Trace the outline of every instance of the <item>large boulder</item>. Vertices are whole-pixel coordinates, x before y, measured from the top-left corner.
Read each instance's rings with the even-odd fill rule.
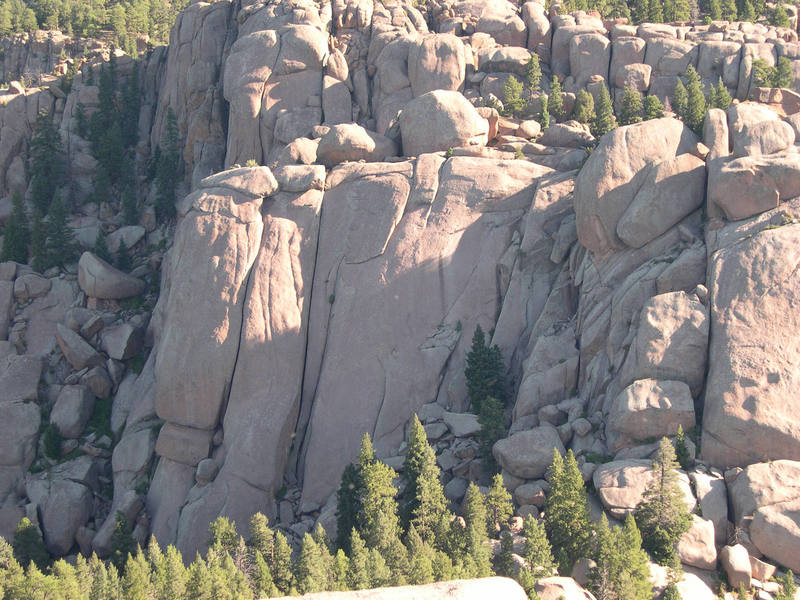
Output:
[[[607,421],[607,446],[613,451],[636,445],[636,441],[675,435],[681,426],[686,432],[695,426],[695,414],[693,400],[688,386],[684,382],[664,380],[646,379],[636,381],[625,389],[614,399]]]
[[[792,148],[795,141],[795,131],[788,122],[776,120],[767,120],[744,126],[740,134],[735,137],[734,144],[734,157],[755,156],[760,156],[784,152]]]
[[[31,400],[37,400],[39,382],[42,370],[42,361],[33,357],[11,355],[0,359],[0,435],[0,467],[20,467],[27,469],[35,457],[41,417],[39,405]],[[0,487],[0,496],[4,495],[6,491],[1,482]]]
[[[700,511],[704,518],[709,520],[713,523],[716,543],[722,545],[728,540],[728,499],[726,483],[723,477],[695,471],[689,474],[700,507]]]
[[[68,385],[63,387],[57,398],[50,415],[50,422],[56,426],[64,437],[70,439],[78,438],[83,431],[92,413],[94,407],[95,397],[87,387],[82,385]]]
[[[76,370],[81,370],[87,367],[93,367],[103,365],[105,361],[103,357],[82,337],[77,333],[59,323],[56,327],[56,338],[64,356],[70,364]]]
[[[346,161],[356,161],[363,160],[369,162],[381,161],[397,154],[397,146],[394,141],[387,137],[367,130],[359,125],[351,123],[335,125],[320,139],[317,151],[317,160],[328,168]]]
[[[795,275],[800,264],[800,224],[783,224],[786,215],[778,211],[744,227],[731,224],[719,231],[710,255],[709,274],[711,337],[709,348],[703,424],[702,456],[712,464],[719,467],[739,466],[770,459],[800,459],[800,423],[797,418],[798,399],[796,391],[800,385],[800,372],[797,368],[800,355],[800,341],[794,333],[800,326],[800,286]]]
[[[749,531],[752,542],[763,554],[781,565],[794,571],[800,570],[800,497],[792,500],[761,507],[755,512]]]
[[[674,158],[665,160],[650,167],[646,174],[640,188],[617,223],[616,232],[619,238],[629,246],[639,248],[667,231],[691,213],[703,205],[706,185],[706,170],[704,161],[691,154],[682,154]]]
[[[578,234],[580,242],[591,251],[604,256],[626,246],[617,234],[617,225],[639,190],[639,179],[634,177],[651,163],[674,159],[677,155],[689,152],[698,141],[697,137],[679,121],[671,118],[663,118],[618,128],[603,136],[576,178],[574,199]]]
[[[774,208],[784,201],[797,196],[800,189],[800,162],[796,153],[786,153],[763,156],[748,156],[734,159],[728,158],[720,158],[709,162],[708,191],[709,212],[713,209],[720,210],[728,220],[742,220]]]
[[[81,288],[88,296],[101,299],[123,299],[139,295],[145,290],[145,282],[120,271],[88,251],[83,253],[78,264],[78,281]]]
[[[565,451],[563,444],[557,430],[551,426],[546,424],[534,429],[517,433],[507,438],[498,441],[493,448],[493,455],[503,469],[516,476],[523,479],[537,479],[543,477],[553,458],[553,451],[557,450],[562,455]]]
[[[425,36],[418,44],[410,46],[408,61],[408,75],[413,95],[417,97],[434,90],[458,90],[463,87],[465,76],[466,56],[464,44],[459,38],[451,34],[433,34]]]
[[[744,526],[757,510],[763,507],[794,500],[800,497],[800,462],[789,460],[776,460],[768,463],[756,463],[748,466],[729,485],[729,492],[734,520],[735,524],[740,527]]]
[[[491,577],[489,578],[441,582],[424,585],[374,589],[344,592],[322,592],[303,595],[304,600],[483,600],[490,597],[504,598],[502,600],[526,600],[527,596],[522,588],[513,579],[501,577]]]
[[[615,461],[598,466],[593,475],[593,483],[603,506],[616,518],[622,519],[627,514],[633,511],[641,500],[644,492],[657,475],[652,469],[652,461],[643,459],[628,459]],[[678,485],[681,491],[688,510],[693,511],[696,503],[690,487],[689,480],[685,473],[678,471],[677,476]]]
[[[727,575],[729,583],[733,589],[738,589],[741,585],[746,590],[750,589],[752,569],[749,559],[749,554],[746,548],[742,544],[738,544],[731,546],[724,546],[719,553],[720,562]]]
[[[705,570],[715,570],[717,562],[717,554],[715,543],[714,525],[711,521],[692,514],[692,523],[690,529],[682,535],[676,546],[678,556],[682,564]]]
[[[631,346],[633,365],[633,379],[644,379],[649,378],[682,381],[688,385],[693,395],[700,394],[704,382],[709,330],[708,309],[693,295],[681,291],[667,293],[652,297],[643,305],[638,330]]]
[[[473,145],[485,145],[488,140],[488,122],[480,116],[474,106],[458,91],[436,90],[424,94],[408,103],[402,112],[399,121],[402,140],[403,154],[407,156],[417,156],[425,153],[448,150],[448,148]]]
[[[539,580],[535,585],[534,589],[540,600],[595,600],[595,597],[588,591],[582,588],[575,580],[570,577],[547,577]]]

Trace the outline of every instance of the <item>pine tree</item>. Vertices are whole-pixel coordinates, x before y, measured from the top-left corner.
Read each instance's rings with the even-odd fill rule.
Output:
[[[428,443],[424,428],[415,413],[409,432],[409,441],[402,474],[403,480],[406,484],[401,499],[401,508],[405,523],[412,524],[425,543],[433,544],[446,521],[447,503],[439,477],[440,471],[436,461],[435,452]]]
[[[36,207],[34,207],[32,216],[31,229],[31,261],[33,269],[38,272],[43,272],[47,267],[47,250],[46,246],[47,236],[46,228],[41,211]]]
[[[789,569],[780,580],[781,586],[779,593],[775,596],[775,600],[794,600],[796,593],[796,587],[794,580],[793,572]]]
[[[525,79],[529,94],[536,94],[540,92],[541,88],[541,82],[542,74],[539,56],[534,52],[530,52],[530,56],[526,68]]]
[[[122,91],[121,108],[121,128],[123,147],[130,147],[135,145],[138,137],[138,122],[141,99],[139,80],[139,66],[135,64],[131,74],[128,79]]]
[[[549,104],[549,97],[545,94],[540,95],[541,109],[539,116],[539,121],[542,131],[546,130],[550,125],[550,115],[548,106]]]
[[[349,590],[348,579],[350,568],[350,562],[344,551],[340,548],[336,553],[333,561],[333,565],[332,569],[334,582],[333,589],[336,591],[345,591]]]
[[[107,237],[105,233],[102,229],[98,229],[97,235],[95,239],[95,243],[92,252],[98,257],[110,264],[112,261],[112,257],[107,245]]]
[[[513,513],[513,506],[511,500],[511,495],[505,488],[502,476],[499,474],[495,474],[485,500],[487,512],[487,529],[494,534],[499,533],[507,524],[509,519]]]
[[[641,537],[632,516],[628,515],[623,527],[610,530],[605,513],[597,525],[593,545],[593,557],[597,565],[591,576],[593,590],[599,599],[646,600],[652,599],[652,587],[649,581],[649,569],[647,556],[641,547]]]
[[[75,260],[77,253],[77,245],[74,232],[67,222],[68,212],[60,194],[57,193],[52,201],[47,219],[45,252],[47,266],[63,266]]]
[[[111,539],[111,562],[119,571],[125,565],[128,557],[135,549],[135,542],[132,535],[132,529],[128,520],[124,513],[117,511],[115,515],[115,524]]]
[[[664,108],[657,96],[653,95],[649,95],[644,98],[643,102],[644,120],[650,120],[664,117]]]
[[[497,575],[505,577],[513,577],[514,573],[514,564],[512,556],[513,548],[513,539],[508,531],[503,531],[500,537],[500,553],[495,557],[494,564],[494,570]]]
[[[772,12],[770,20],[770,24],[774,26],[779,27],[790,28],[791,24],[790,20],[782,2],[778,2],[777,6]]]
[[[684,121],[687,127],[691,129],[698,135],[702,136],[702,128],[707,110],[705,97],[702,90],[700,77],[694,68],[690,65],[687,70],[686,75],[687,82],[686,89],[687,94],[686,111]]]
[[[267,562],[260,551],[256,550],[255,552],[253,566],[253,575],[252,573],[254,591],[259,598],[267,598],[276,597],[279,593],[275,585]]]
[[[504,84],[504,113],[508,116],[519,116],[524,111],[526,103],[522,96],[523,85],[514,75],[510,75]]]
[[[674,5],[674,20],[680,22],[687,22],[691,20],[691,8],[690,4],[688,0],[675,0]]]
[[[295,575],[297,582],[298,591],[302,594],[317,592],[326,589],[328,580],[328,576],[319,546],[312,537],[307,532],[303,537],[300,551],[295,569]]]
[[[676,459],[681,468],[685,470],[689,469],[691,465],[690,456],[685,440],[685,437],[682,426],[679,424],[675,440],[675,445]]]
[[[367,571],[370,577],[369,588],[384,587],[394,584],[392,573],[380,551],[375,547],[368,549],[367,558]]]
[[[163,574],[159,581],[157,589],[157,596],[159,600],[181,600],[184,596],[187,578],[187,573],[180,553],[174,546],[168,545],[162,564]]]
[[[122,580],[122,587],[126,600],[149,600],[151,584],[150,577],[150,567],[143,553],[139,550],[135,555],[128,553]]]
[[[732,100],[731,96],[724,84],[721,77],[718,80],[718,84],[712,89],[711,98],[711,107],[715,108],[719,108],[726,111]]]
[[[735,0],[721,0],[721,13],[722,19],[729,21],[733,21],[737,20],[738,14],[736,5]]]
[[[14,534],[12,544],[14,557],[21,566],[26,567],[32,562],[40,568],[44,568],[49,564],[50,558],[38,529],[27,517],[23,517],[18,524]]]
[[[29,170],[31,178],[31,198],[34,205],[42,214],[46,213],[53,199],[54,194],[60,182],[60,178],[64,170],[64,158],[62,141],[50,115],[45,112],[40,112],[36,119],[29,147]]]
[[[128,272],[132,269],[132,264],[128,249],[124,239],[120,239],[120,242],[116,256],[115,265],[117,269],[124,272]]]
[[[755,22],[756,16],[752,3],[748,0],[741,0],[740,5],[738,8],[738,16],[739,20],[744,21]]]
[[[791,62],[787,56],[780,56],[777,60],[774,79],[772,87],[783,88],[789,88],[793,82],[794,78],[792,71]]]
[[[647,20],[652,23],[660,23],[664,22],[664,18],[662,0],[648,0],[648,15]]]
[[[273,578],[275,584],[281,594],[286,595],[290,594],[294,583],[294,579],[292,571],[292,550],[285,536],[282,532],[276,531],[274,541],[274,558],[270,565]]]
[[[722,19],[722,7],[721,0],[708,0],[708,10],[710,18],[715,21],[718,21]]]
[[[554,449],[552,462],[547,475],[551,487],[545,502],[545,529],[554,549],[560,572],[568,573],[576,560],[585,555],[588,548],[590,535],[589,510],[583,479],[571,450],[567,454],[565,459]]]
[[[396,476],[395,471],[380,461],[375,461],[362,470],[364,485],[364,494],[362,502],[363,528],[363,534],[365,541],[370,548],[375,548],[383,552],[389,549],[395,541],[399,539],[400,529],[399,519],[397,513],[396,490],[391,482]]]
[[[28,257],[28,246],[30,242],[30,230],[22,196],[19,192],[15,192],[12,197],[12,211],[6,224],[2,248],[2,253],[0,253],[0,261],[14,261],[23,264],[27,263]]]
[[[623,94],[622,107],[619,119],[620,125],[630,125],[642,121],[643,109],[643,105],[641,96],[639,92],[629,87],[625,87]]]
[[[663,16],[664,22],[668,23],[673,22],[676,20],[675,16],[676,12],[674,0],[663,0]]]
[[[634,0],[633,13],[633,19],[635,24],[640,24],[648,21],[648,17],[649,5],[648,0]]]
[[[274,558],[274,540],[275,532],[269,526],[269,520],[263,513],[257,512],[251,518],[249,525],[249,530],[250,534],[249,545],[253,550],[262,554],[268,562],[268,564],[273,562]]]
[[[561,85],[558,77],[554,75],[551,82],[550,94],[548,98],[548,110],[550,115],[557,121],[563,121],[566,117],[563,101],[563,97]]]
[[[418,585],[430,583],[434,581],[434,568],[435,550],[428,544],[426,544],[413,525],[409,528],[407,543],[409,563],[409,570],[408,583],[412,585]]]
[[[211,577],[207,564],[198,554],[187,570],[187,579],[185,591],[187,598],[202,600],[212,600]]]
[[[527,570],[530,575],[531,582],[535,583],[538,579],[550,576],[555,568],[555,561],[552,554],[552,549],[546,534],[544,523],[530,515],[525,519],[522,533],[525,538],[523,557],[527,564]]]
[[[636,523],[643,536],[645,548],[658,563],[666,565],[674,555],[674,547],[680,536],[690,528],[691,518],[684,502],[674,469],[678,466],[672,444],[666,438],[662,438],[653,461],[653,470],[656,477],[647,488],[635,510]]]
[[[209,537],[208,546],[215,548],[219,551],[225,551],[229,553],[234,553],[238,545],[238,541],[239,537],[235,528],[235,523],[226,517],[220,516],[209,524]]]
[[[355,590],[366,589],[370,586],[370,575],[368,570],[369,556],[369,552],[364,541],[359,534],[357,530],[353,528],[350,533],[350,544],[351,549],[350,558],[350,566],[348,578],[349,589]]]
[[[618,126],[614,117],[612,104],[609,92],[606,86],[602,85],[599,90],[595,105],[595,110],[596,116],[592,128],[592,133],[597,139]]]
[[[135,190],[132,185],[126,185],[123,189],[121,202],[121,206],[123,214],[123,222],[127,225],[138,225],[140,217],[137,202]]]
[[[607,18],[616,19],[623,19],[631,20],[631,13],[628,4],[625,0],[611,0],[607,14]]]
[[[595,118],[594,100],[591,94],[583,89],[578,92],[576,98],[575,107],[573,111],[573,118],[583,124],[592,124]]]
[[[672,110],[678,118],[685,121],[686,120],[687,104],[687,91],[681,79],[678,77],[670,103]]]
[[[361,510],[361,496],[363,492],[363,483],[359,471],[355,465],[351,463],[346,466],[342,474],[340,486],[337,493],[337,533],[336,546],[344,550],[349,554],[351,550],[350,545],[350,531],[356,526]]]
[[[485,500],[478,487],[472,481],[468,487],[462,505],[463,516],[466,523],[466,550],[467,554],[473,562],[475,567],[472,577],[485,577],[492,573],[489,553],[486,543],[488,539],[487,526],[487,513]]]

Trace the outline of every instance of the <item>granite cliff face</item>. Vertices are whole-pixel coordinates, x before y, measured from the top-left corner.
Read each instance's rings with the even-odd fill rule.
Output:
[[[683,476],[688,503],[703,507],[680,558],[689,566],[710,570],[734,526],[751,554],[794,568],[800,539],[796,488],[782,483],[800,459],[800,422],[796,417],[800,178],[800,95],[755,87],[751,61],[788,57],[796,74],[800,60],[796,31],[744,23],[684,26],[605,23],[593,14],[548,15],[540,3],[441,1],[422,12],[411,3],[294,2],[191,4],[175,23],[169,44],[139,62],[143,94],[138,152],[145,158],[164,137],[170,108],[177,121],[185,176],[174,227],[155,222],[150,191],[141,224],[121,227],[110,205],[82,204],[71,223],[84,247],[91,248],[99,227],[113,230],[108,239],[134,249],[141,260],[129,275],[85,252],[76,269],[38,275],[25,265],[0,264],[0,524],[4,536],[23,514],[37,515],[51,552],[107,551],[117,509],[136,524],[136,534],[174,543],[188,556],[205,545],[207,523],[222,514],[244,524],[258,510],[298,536],[318,520],[330,527],[341,470],[356,457],[360,435],[370,432],[380,457],[397,462],[411,414],[420,413],[447,479],[449,499],[458,504],[469,478],[480,477],[463,373],[473,331],[479,324],[500,348],[514,384],[509,433],[493,450],[522,515],[538,511],[546,485],[541,480],[554,448],[573,450],[597,490],[597,507],[620,519],[635,506],[648,479],[652,439],[695,429],[699,446],[696,467]],[[578,90],[608,85],[618,102],[625,86],[665,99],[688,64],[709,84],[721,80],[741,102],[708,113],[701,138],[671,116],[618,128],[596,141],[577,121],[553,125],[540,137],[539,123],[502,117],[484,104],[512,74],[522,77],[532,50],[544,60],[545,90],[558,75],[569,106]],[[75,196],[86,197],[96,164],[76,125],[78,105],[93,111],[98,91],[79,77],[68,95],[56,87],[7,91],[0,99],[0,221],[10,213],[10,193],[27,187],[25,157],[33,123],[40,109],[53,114],[67,149]],[[57,423],[84,455],[32,474],[43,417]],[[111,440],[85,430],[96,399],[111,398]],[[118,301],[138,294],[156,300],[145,279],[161,281],[154,309],[136,312]],[[134,62],[120,55],[119,73],[130,74]]]

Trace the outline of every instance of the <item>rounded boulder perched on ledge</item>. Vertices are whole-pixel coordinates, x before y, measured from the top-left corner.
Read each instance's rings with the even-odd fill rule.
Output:
[[[402,140],[403,154],[407,156],[417,156],[422,154],[446,150],[450,148],[473,145],[483,146],[488,142],[489,122],[481,116],[473,105],[458,91],[435,90],[422,95],[408,103],[400,115],[399,122]]]
[[[123,299],[139,295],[145,290],[145,283],[141,280],[131,276],[115,268],[89,251],[83,253],[78,264],[78,282],[82,291],[91,297],[102,299]]]

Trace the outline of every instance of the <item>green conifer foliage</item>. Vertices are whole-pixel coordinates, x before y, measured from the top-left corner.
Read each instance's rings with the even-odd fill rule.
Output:
[[[340,548],[336,553],[333,562],[333,567],[332,569],[334,582],[333,589],[336,591],[344,591],[349,590],[348,579],[350,568],[350,562],[344,551]]]
[[[633,600],[649,600],[653,595],[652,586],[649,581],[649,571],[647,555],[641,548],[641,537],[632,516],[628,515],[623,527],[610,530],[607,518],[604,514],[597,525],[593,542],[593,557],[597,565],[592,574],[592,588],[598,598]]]
[[[530,580],[533,584],[540,579],[552,575],[556,565],[552,553],[552,549],[546,534],[545,526],[543,522],[529,515],[525,520],[522,534],[525,539],[523,556],[527,564],[527,570],[530,575]]]
[[[640,24],[648,21],[648,17],[649,5],[648,0],[634,0],[633,13],[633,19],[635,24]]]
[[[132,529],[128,520],[124,513],[118,511],[115,515],[115,525],[111,540],[111,562],[119,571],[123,568],[129,556],[135,550],[135,543],[132,536]]]
[[[235,527],[235,523],[226,517],[220,516],[209,524],[209,537],[208,546],[231,553],[235,552],[238,545],[239,536],[236,531]]]
[[[275,533],[274,550],[274,558],[270,565],[274,582],[280,593],[287,596],[292,590],[294,583],[294,579],[292,571],[292,550],[285,536],[282,532],[278,531]]]
[[[485,499],[485,503],[487,512],[487,528],[491,533],[495,535],[503,530],[507,525],[509,519],[513,514],[513,507],[511,494],[505,488],[502,476],[496,473],[493,477],[489,492]]]
[[[435,451],[428,443],[424,428],[415,414],[409,432],[409,442],[402,477],[406,484],[401,501],[404,521],[414,526],[417,533],[427,544],[434,544],[446,521],[447,503],[439,477],[440,471],[436,461]]]
[[[772,12],[770,19],[770,24],[777,27],[781,27],[790,28],[791,24],[790,20],[783,4],[783,2],[779,2],[776,7]]]
[[[345,467],[341,477],[341,482],[337,494],[337,533],[336,546],[350,553],[350,531],[356,526],[361,510],[361,496],[363,492],[363,483],[359,471],[355,465],[351,463]]]
[[[691,8],[689,0],[675,0],[674,5],[674,21],[683,22],[687,22],[691,20]]]
[[[110,264],[112,261],[112,257],[107,245],[107,237],[105,233],[102,229],[99,229],[92,252],[98,257]]]
[[[782,56],[777,59],[775,74],[773,82],[773,87],[784,88],[789,88],[791,85],[794,79],[791,66],[791,62],[788,57]]]
[[[569,573],[575,561],[586,554],[589,547],[590,532],[589,517],[589,509],[583,479],[571,450],[563,457],[554,449],[552,462],[547,477],[551,487],[545,502],[545,526],[548,537],[554,549],[560,572]]]
[[[676,458],[678,463],[682,469],[687,470],[691,467],[691,463],[689,451],[685,441],[685,437],[683,429],[681,425],[679,425],[675,440],[675,446]]]
[[[139,210],[137,202],[135,189],[133,185],[126,185],[123,189],[121,202],[121,206],[123,213],[123,222],[127,225],[138,225],[140,217]]]
[[[317,592],[326,589],[328,580],[328,576],[321,550],[310,534],[306,533],[303,537],[300,551],[295,569],[298,591],[303,594]]]
[[[678,78],[676,83],[670,104],[672,110],[677,117],[685,121],[686,120],[687,102],[687,90],[680,78]]]
[[[365,541],[370,548],[376,548],[382,551],[388,550],[400,536],[400,528],[397,505],[395,498],[396,492],[392,482],[397,475],[395,471],[380,461],[375,461],[362,471],[364,486],[364,492],[362,508],[363,520],[363,533]]]
[[[500,553],[495,557],[494,564],[494,570],[497,575],[508,577],[513,577],[514,573],[514,564],[512,556],[513,548],[513,539],[508,531],[503,531],[500,537]]]
[[[126,600],[149,600],[151,587],[150,566],[141,550],[134,555],[128,553],[122,580],[122,589]]]
[[[724,84],[721,77],[720,77],[716,86],[713,88],[711,96],[711,106],[714,108],[719,108],[726,111],[732,100],[731,96]]]
[[[541,104],[541,110],[538,118],[542,131],[546,130],[550,124],[550,115],[548,106],[549,104],[549,98],[547,94],[542,94],[540,98]]]
[[[684,123],[698,135],[702,136],[702,128],[707,110],[706,99],[701,86],[701,81],[699,76],[695,69],[690,65],[687,70],[686,75],[687,82],[686,87],[687,96],[686,111],[684,118]]]
[[[177,119],[171,107],[167,111],[165,131],[160,146],[160,154],[156,169],[156,186],[157,190],[156,203],[156,213],[159,219],[172,219],[175,215],[175,199],[176,187],[180,177],[180,151],[179,147]]]
[[[552,77],[550,93],[548,97],[548,110],[551,117],[557,121],[562,121],[566,118],[566,114],[563,101],[563,95],[561,85],[557,76]]]
[[[132,263],[128,248],[123,239],[120,239],[119,247],[116,256],[115,265],[120,271],[129,272],[132,267]]]
[[[279,593],[275,585],[267,562],[260,551],[256,550],[254,555],[253,572],[252,576],[254,591],[259,598],[266,598],[277,597]]]
[[[67,208],[60,194],[57,193],[51,203],[47,219],[46,230],[45,257],[46,256],[45,268],[52,266],[63,266],[72,262],[77,258],[77,251],[78,247],[75,238],[74,232],[67,222],[68,213]]]
[[[504,113],[508,116],[520,116],[524,111],[526,104],[524,98],[522,97],[523,85],[515,76],[511,75],[504,84]]]
[[[613,113],[613,108],[609,92],[604,84],[600,89],[595,105],[595,110],[596,116],[592,128],[592,134],[597,138],[617,127],[617,123]]]
[[[526,74],[525,76],[526,84],[530,94],[535,94],[540,92],[541,88],[541,82],[542,74],[539,56],[534,52],[530,52],[530,57],[526,66]]]
[[[33,128],[33,132],[29,146],[29,171],[31,178],[31,198],[34,205],[42,214],[46,214],[54,196],[64,170],[64,158],[62,141],[50,115],[42,111],[37,117]]]
[[[648,0],[648,16],[647,20],[652,23],[660,23],[664,22],[663,5],[662,0]]]
[[[369,552],[363,539],[355,528],[352,528],[350,538],[350,565],[348,579],[349,589],[356,590],[369,588],[370,583],[370,575],[368,570],[369,562]]]
[[[573,118],[583,124],[592,124],[595,118],[594,99],[590,93],[583,89],[578,92],[576,98],[575,107],[573,111]]]
[[[664,117],[664,107],[656,95],[649,95],[644,97],[643,104],[644,120],[648,120],[662,118]]]
[[[733,21],[737,20],[738,16],[738,11],[736,5],[735,0],[721,0],[721,15],[723,20]]]
[[[430,583],[434,581],[434,566],[435,552],[433,548],[422,539],[413,524],[409,529],[407,543],[409,566],[408,583],[412,585],[420,585]]]
[[[794,600],[797,589],[794,580],[793,572],[789,570],[780,578],[781,588],[774,600]]]
[[[708,9],[709,15],[712,20],[718,21],[722,19],[722,7],[721,0],[708,0]]]
[[[12,197],[12,211],[6,224],[2,248],[0,255],[0,261],[14,261],[23,264],[27,263],[28,257],[28,246],[30,242],[30,230],[22,196],[19,192],[15,192]]]
[[[26,567],[32,562],[40,568],[44,568],[49,564],[50,558],[38,529],[27,517],[23,517],[20,521],[15,531],[12,544],[14,557],[21,566]]]
[[[466,551],[474,566],[474,571],[468,576],[475,577],[485,577],[491,573],[491,566],[489,553],[486,542],[488,538],[487,527],[487,513],[485,500],[478,487],[472,481],[469,485],[462,504],[462,511],[466,526]]]
[[[691,524],[691,517],[684,502],[682,493],[677,484],[677,476],[674,470],[678,466],[673,447],[669,440],[662,438],[653,461],[653,467],[656,477],[646,489],[640,502],[637,506],[634,514],[638,528],[642,533],[645,548],[659,564],[668,564],[674,555],[674,547],[680,536],[688,530]]]
[[[628,125],[641,122],[643,114],[643,105],[640,93],[632,88],[626,87],[623,93],[622,107],[619,118],[620,125]]]

